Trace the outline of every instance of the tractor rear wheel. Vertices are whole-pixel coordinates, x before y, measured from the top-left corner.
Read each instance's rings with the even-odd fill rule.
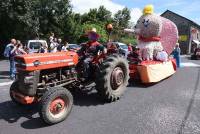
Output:
[[[101,64],[99,68],[100,68],[96,75],[97,76],[96,81],[96,88],[101,97],[108,102],[110,102],[118,100],[123,94],[126,89],[127,84],[128,86],[129,74],[129,70],[128,61],[123,57],[119,55],[111,55]]]
[[[71,111],[73,103],[73,98],[70,92],[66,89],[62,87],[52,87],[42,96],[40,104],[40,115],[44,121],[48,124],[55,124],[60,122],[66,119],[69,114]]]

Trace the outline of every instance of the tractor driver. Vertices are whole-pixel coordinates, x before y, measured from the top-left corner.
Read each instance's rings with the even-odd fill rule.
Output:
[[[83,61],[84,77],[86,82],[87,80],[88,82],[91,71],[90,68],[90,64],[95,57],[96,56],[100,53],[98,52],[107,53],[104,51],[106,51],[105,47],[98,42],[97,40],[99,39],[100,35],[96,33],[96,29],[94,27],[87,35],[89,40],[88,42],[82,45],[82,47],[78,52],[79,55],[83,57],[82,58],[81,60]]]

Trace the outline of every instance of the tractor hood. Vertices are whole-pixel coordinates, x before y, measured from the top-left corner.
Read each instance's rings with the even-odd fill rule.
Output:
[[[74,52],[58,52],[54,53],[40,53],[30,54],[18,56],[15,57],[16,64],[17,70],[33,71],[36,70],[42,70],[54,68],[58,68],[68,66],[73,66],[77,64],[78,62],[78,54]]]

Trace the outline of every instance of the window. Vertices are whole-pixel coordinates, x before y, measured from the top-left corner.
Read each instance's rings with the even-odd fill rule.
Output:
[[[42,45],[40,42],[30,42],[30,49],[39,49]]]

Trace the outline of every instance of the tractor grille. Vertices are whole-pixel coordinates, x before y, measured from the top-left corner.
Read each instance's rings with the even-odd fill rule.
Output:
[[[21,71],[17,72],[17,77],[16,81],[17,80],[19,84],[19,88],[20,92],[24,94],[25,95],[30,96],[34,96],[36,94],[38,81],[39,81],[39,71],[28,72],[24,71]]]
[[[16,68],[19,69],[25,69],[26,68],[25,63],[25,62],[22,58],[16,57],[15,60]]]

